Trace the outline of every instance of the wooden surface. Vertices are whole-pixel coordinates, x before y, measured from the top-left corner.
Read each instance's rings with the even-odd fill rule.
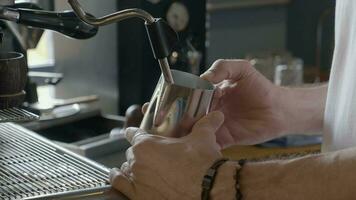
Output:
[[[299,147],[281,148],[269,148],[254,146],[236,146],[223,150],[223,155],[228,158],[233,160],[246,159],[272,158],[275,157],[292,155],[299,154],[308,154],[313,153],[320,152],[321,146],[319,145],[314,145],[310,146]]]

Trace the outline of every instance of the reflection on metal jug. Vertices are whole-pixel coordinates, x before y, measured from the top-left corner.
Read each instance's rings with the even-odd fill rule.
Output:
[[[140,128],[145,130],[152,134],[168,137],[180,137],[184,136],[188,133],[177,129],[179,129],[185,125],[185,127],[191,125],[205,115],[209,111],[214,92],[214,86],[208,82],[195,75],[180,71],[172,70],[172,73],[174,84],[167,83],[162,76],[159,81],[152,97],[147,111],[141,124]]]

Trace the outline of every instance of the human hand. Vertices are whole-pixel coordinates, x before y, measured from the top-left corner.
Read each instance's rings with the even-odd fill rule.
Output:
[[[215,133],[224,121],[224,115],[220,112],[212,112],[197,122],[192,129],[190,134],[181,138],[167,138],[159,136],[147,134],[142,130],[135,128],[129,128],[126,132],[126,137],[133,146],[127,150],[127,162],[122,165],[121,169],[114,169],[110,175],[111,185],[132,200],[155,199],[200,199],[201,191],[201,184],[204,176],[208,168],[212,165],[214,161],[222,157],[216,139]],[[229,162],[222,166],[218,174],[215,185],[211,194],[214,199],[233,199],[235,193],[233,176],[236,168],[235,164]]]
[[[225,120],[222,126],[217,133],[217,141],[223,147],[227,147],[236,144],[247,145],[260,143],[282,135],[285,129],[283,122],[285,118],[280,108],[281,102],[283,99],[283,89],[273,84],[260,73],[246,60],[217,60],[208,71],[201,75],[201,77],[217,85],[217,89],[212,106],[212,110],[221,111],[225,116]]]

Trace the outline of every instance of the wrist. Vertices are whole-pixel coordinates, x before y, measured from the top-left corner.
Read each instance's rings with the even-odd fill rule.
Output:
[[[213,189],[212,187],[211,195],[211,199],[213,200],[228,199],[226,200],[235,198],[236,190],[235,186],[236,182],[235,177],[237,168],[239,167],[237,163],[232,161],[228,161],[220,167],[220,168],[215,179],[215,183]]]
[[[291,117],[289,113],[292,112],[291,109],[293,106],[291,101],[293,101],[292,97],[293,95],[293,91],[289,88],[277,86],[275,86],[273,94],[273,100],[272,98],[274,114],[275,115],[277,120],[276,120],[274,125],[275,127],[275,137],[279,137],[284,136],[291,132],[292,132],[289,122],[291,121],[290,118]]]
[[[279,87],[279,92],[277,96],[279,97],[279,101],[277,101],[280,106],[279,107],[279,113],[281,117],[282,121],[281,122],[282,126],[280,135],[283,136],[287,135],[296,131],[295,125],[293,123],[297,117],[298,113],[295,112],[297,111],[294,107],[297,101],[295,92],[292,88],[284,87]]]
[[[280,100],[276,101],[280,104],[279,109],[280,115],[283,120],[282,121],[283,126],[281,135],[296,134],[302,134],[310,132],[317,133],[321,131],[323,127],[323,122],[325,105],[327,89],[327,86],[321,86],[323,87],[309,88],[296,88],[280,87],[277,97]]]
[[[284,171],[283,165],[284,161],[270,161],[266,162],[252,162],[245,164],[243,168],[240,173],[240,178],[239,182],[242,189],[241,191],[245,198],[250,199],[272,199],[276,200],[281,198],[277,198],[276,194],[284,193],[283,188],[284,186],[289,184],[287,180],[287,175],[292,174],[294,177],[293,173],[285,174],[285,169]],[[283,199],[288,199],[287,197]]]

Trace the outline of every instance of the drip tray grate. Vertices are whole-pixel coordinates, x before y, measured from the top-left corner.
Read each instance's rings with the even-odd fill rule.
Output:
[[[31,121],[39,119],[39,116],[38,116],[23,109],[17,108],[10,108],[8,109],[0,110],[0,123],[11,122],[22,122]]]
[[[82,195],[86,193],[95,192],[110,188],[108,181],[108,173],[107,169],[93,162],[72,153],[54,144],[39,136],[16,125],[8,123],[2,123],[0,126],[0,199],[32,199],[41,198],[48,199],[52,196],[67,196],[73,193]]]

